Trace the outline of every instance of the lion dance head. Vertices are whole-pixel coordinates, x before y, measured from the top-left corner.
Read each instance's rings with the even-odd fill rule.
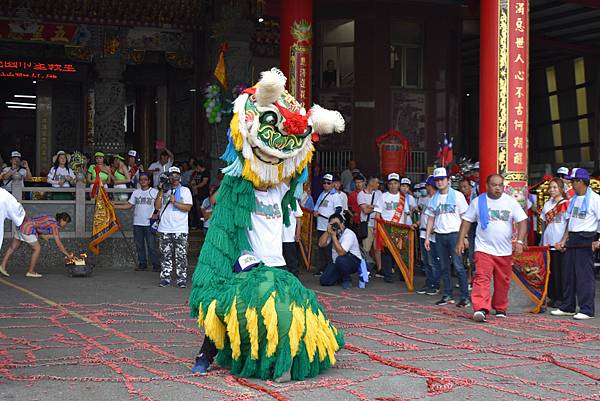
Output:
[[[344,131],[344,120],[339,112],[324,109],[316,104],[307,112],[297,100],[285,90],[286,78],[280,70],[274,68],[269,71],[262,72],[260,81],[253,87],[245,90],[234,102],[233,115],[228,133],[229,143],[226,152],[222,157],[229,165],[222,171],[228,175],[241,177],[252,182],[255,187],[275,185],[290,177],[303,176],[307,177],[307,164],[311,160],[314,149],[312,141],[318,141],[321,134],[338,133]]]

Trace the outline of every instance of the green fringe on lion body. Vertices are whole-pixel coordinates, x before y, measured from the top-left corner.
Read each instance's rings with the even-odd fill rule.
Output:
[[[189,300],[191,316],[198,319],[198,324],[218,348],[217,363],[231,369],[231,373],[243,377],[254,377],[264,379],[274,379],[289,371],[295,380],[313,377],[327,369],[335,363],[334,353],[344,345],[343,336],[329,323],[313,291],[306,289],[295,276],[284,270],[267,266],[262,264],[248,272],[232,273],[232,267],[241,253],[251,250],[246,231],[251,229],[250,216],[255,207],[254,187],[250,182],[241,178],[225,176],[218,193],[210,228],[201,251],[193,279],[193,285]]]

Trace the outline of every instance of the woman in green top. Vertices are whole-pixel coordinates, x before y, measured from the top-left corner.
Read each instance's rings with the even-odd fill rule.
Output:
[[[129,172],[124,162],[124,158],[118,154],[113,156],[110,163],[111,168],[114,179],[113,180],[113,188],[127,188],[127,184],[131,181]],[[115,193],[115,200],[120,200],[124,201],[129,199],[128,193]]]
[[[111,170],[109,166],[105,165],[104,161],[105,157],[104,153],[100,152],[95,152],[95,164],[90,165],[87,171],[86,177],[86,181],[89,185],[93,185],[96,180],[96,166],[100,166],[100,179],[105,187],[113,181],[114,177]]]

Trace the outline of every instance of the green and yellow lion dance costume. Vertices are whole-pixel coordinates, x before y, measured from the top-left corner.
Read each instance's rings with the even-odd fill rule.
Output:
[[[246,233],[252,229],[251,214],[255,209],[255,187],[272,186],[289,181],[290,188],[282,202],[284,224],[289,224],[289,205],[294,210],[308,176],[308,165],[314,150],[312,140],[318,140],[318,135],[344,131],[344,120],[338,112],[326,110],[316,105],[308,112],[284,89],[286,78],[278,69],[263,72],[260,82],[237,97],[234,103],[234,114],[230,124],[228,148],[222,157],[228,164],[223,170],[225,176],[219,190],[209,230],[198,260],[189,301],[190,313],[219,351],[216,360],[219,365],[230,369],[233,375],[266,379],[277,379],[289,371],[293,380],[301,380],[318,375],[335,363],[335,354],[344,344],[343,336],[328,320],[314,293],[303,286],[294,275],[284,270],[262,264],[247,272],[233,273],[232,268],[239,256],[252,250]]]

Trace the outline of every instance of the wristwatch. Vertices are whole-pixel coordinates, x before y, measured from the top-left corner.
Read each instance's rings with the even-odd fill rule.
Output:
[[[524,245],[524,241],[522,240],[517,240],[516,243],[522,245]]]

